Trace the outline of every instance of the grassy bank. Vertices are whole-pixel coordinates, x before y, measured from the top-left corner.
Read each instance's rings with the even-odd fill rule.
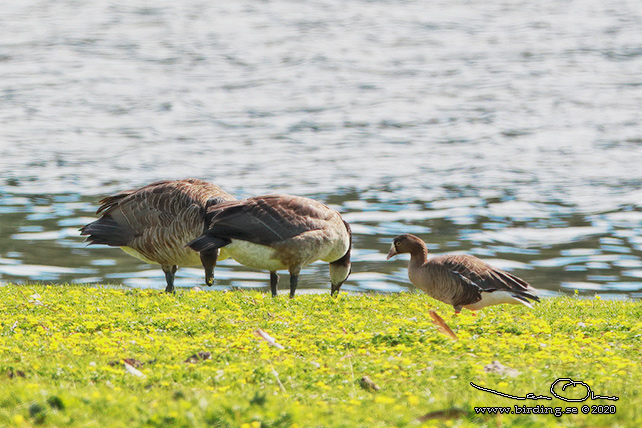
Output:
[[[514,306],[487,308],[473,316],[468,310],[455,317],[452,309],[421,294],[341,296],[332,300],[329,295],[301,295],[292,301],[281,295],[276,299],[254,292],[210,292],[178,291],[176,296],[150,290],[120,290],[74,286],[8,286],[0,288],[3,297],[0,303],[0,426],[218,426],[222,427],[387,426],[553,426],[640,426],[642,422],[642,303],[564,298],[546,299],[533,310]],[[569,403],[551,395],[550,386],[559,377],[585,382],[598,395],[619,397],[618,401],[600,399]],[[517,406],[522,414],[486,415],[475,413],[475,406]],[[435,308],[459,338],[453,341],[430,320],[429,309]],[[515,400],[477,389],[469,383],[522,398],[528,394],[552,396],[553,400]],[[578,408],[578,414],[523,414],[536,408]],[[561,390],[561,382],[555,392],[568,398],[585,397],[587,389],[579,385]],[[282,349],[256,334],[257,328],[270,335]],[[615,414],[582,414],[583,404],[592,412],[617,410]],[[370,381],[359,382],[366,375]]]

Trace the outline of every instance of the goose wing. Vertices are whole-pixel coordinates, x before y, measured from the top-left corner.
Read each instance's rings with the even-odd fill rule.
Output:
[[[450,270],[455,276],[459,277],[460,282],[468,284],[464,287],[472,289],[474,287],[478,289],[481,297],[481,292],[490,292],[500,290],[505,291],[509,291],[518,295],[539,301],[534,289],[525,281],[507,272],[494,268],[478,258],[470,255],[447,255],[436,258],[441,264]]]
[[[424,280],[427,284],[414,284],[421,288],[433,297],[445,303],[452,304],[455,308],[475,303],[482,299],[482,288],[470,278],[454,269],[452,265],[443,262],[442,257],[438,257],[428,260],[423,266]]]
[[[238,239],[262,245],[269,245],[289,239],[308,231],[326,228],[328,220],[334,215],[334,211],[319,202],[306,198],[287,195],[267,195],[239,201],[228,202],[209,208],[206,217],[206,221],[209,227],[204,236],[218,241],[219,246],[229,243],[231,239]]]

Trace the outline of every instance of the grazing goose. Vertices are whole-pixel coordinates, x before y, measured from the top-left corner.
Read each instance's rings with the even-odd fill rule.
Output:
[[[408,275],[411,283],[432,297],[445,303],[453,305],[457,314],[464,308],[471,310],[477,310],[487,306],[504,303],[521,304],[533,308],[529,300],[539,301],[536,290],[523,280],[511,274],[490,266],[478,258],[470,255],[445,255],[427,258],[428,251],[424,242],[419,238],[411,234],[403,234],[395,238],[386,259],[402,253],[410,253],[411,257],[408,269]]]
[[[307,198],[282,194],[253,197],[243,200],[227,202],[208,208],[206,218],[208,228],[204,234],[188,244],[195,252],[211,251],[224,247],[226,254],[245,266],[270,271],[270,286],[273,297],[277,295],[278,270],[288,270],[290,274],[290,298],[294,297],[300,271],[304,267],[317,260],[329,262],[332,295],[338,292],[341,286],[350,274],[351,231],[349,226],[341,217],[338,212],[317,201]]]
[[[179,266],[204,266],[207,285],[213,284],[213,268],[218,256],[216,250],[199,254],[185,246],[188,242],[202,234],[205,229],[204,217],[207,208],[224,201],[236,199],[216,185],[197,179],[187,179],[174,181],[159,181],[138,189],[125,191],[105,198],[99,201],[100,205],[96,213],[102,214],[101,218],[81,228],[81,235],[86,235],[89,244],[102,244],[121,247],[125,252],[146,262],[160,264],[165,274],[168,292],[174,292],[174,274]]]

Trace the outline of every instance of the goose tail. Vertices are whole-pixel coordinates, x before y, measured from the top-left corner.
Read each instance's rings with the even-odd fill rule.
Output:
[[[520,300],[530,304],[529,301],[540,302],[540,298],[537,296],[536,291],[531,287],[529,287],[525,290],[512,290],[512,295],[516,298]]]
[[[521,295],[512,292],[512,296],[515,298],[516,302],[528,307],[532,309],[533,307],[532,303],[525,297]],[[537,298],[537,296],[533,296],[536,298],[532,299],[539,302],[539,298]]]
[[[130,232],[122,227],[121,225],[112,218],[108,216],[103,217],[86,225],[79,229],[81,236],[86,236],[85,240],[89,245],[96,244],[101,244],[111,246],[126,246],[131,236]]]

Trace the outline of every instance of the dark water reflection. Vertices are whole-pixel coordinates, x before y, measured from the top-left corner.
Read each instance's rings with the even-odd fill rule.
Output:
[[[624,0],[571,4],[556,2],[444,2],[335,1],[303,2],[246,0],[235,2],[157,2],[153,4],[81,1],[9,2],[0,18],[0,282],[103,282],[140,287],[163,288],[163,272],[114,249],[84,246],[76,229],[93,219],[98,198],[159,179],[197,177],[214,182],[240,197],[282,191],[318,198],[341,211],[355,231],[354,273],[345,288],[381,291],[404,291],[408,285],[404,260],[384,261],[391,238],[406,231],[424,237],[433,253],[470,251],[552,293],[578,291],[620,297],[642,297],[642,55],[639,39],[642,9]],[[264,287],[267,276],[224,261],[217,271],[217,287]],[[327,284],[327,266],[320,264],[308,268],[301,277],[301,288]],[[176,284],[190,287],[202,281],[201,269],[181,269]]]

